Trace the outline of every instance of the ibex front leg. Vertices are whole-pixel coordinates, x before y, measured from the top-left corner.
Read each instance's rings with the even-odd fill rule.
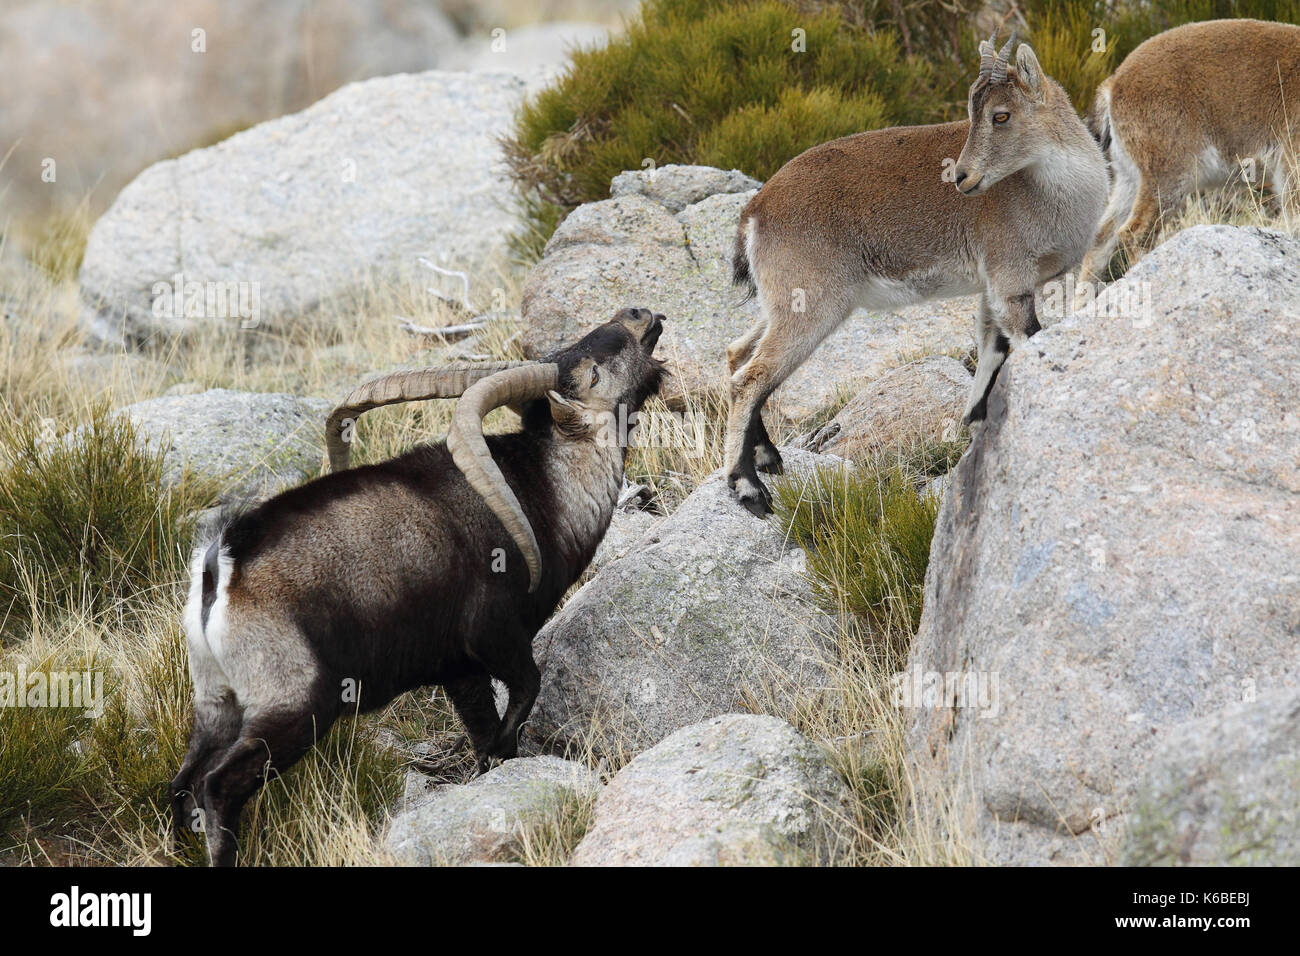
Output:
[[[970,399],[963,420],[966,424],[983,421],[987,414],[987,400],[1001,367],[1010,351],[1040,330],[1034,304],[1033,291],[1002,299],[1003,316],[994,316],[987,294],[981,296],[977,318],[978,361]]]

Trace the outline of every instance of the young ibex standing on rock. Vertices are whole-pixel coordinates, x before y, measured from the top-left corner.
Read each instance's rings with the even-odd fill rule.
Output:
[[[1094,248],[1085,259],[1082,278],[1091,282],[1105,281],[1117,245],[1122,247],[1130,265],[1152,245],[1162,217],[1173,211],[1193,190],[1220,185],[1236,177],[1271,190],[1280,203],[1300,212],[1300,40],[1300,26],[1244,19],[1192,23],[1164,32],[1140,44],[1098,89],[1091,120],[1092,131],[1109,154],[1114,183]]]
[[[968,98],[969,120],[930,126],[886,129],[849,136],[809,149],[779,170],[742,210],[734,256],[735,281],[758,293],[762,316],[728,351],[731,399],[726,448],[729,482],[743,504],[756,515],[768,514],[771,501],[756,471],[780,472],[782,462],[764,427],[760,411],[770,395],[857,306],[882,311],[929,299],[981,293],[976,326],[978,365],[965,420],[982,420],[989,389],[1009,350],[1040,329],[1033,306],[1036,287],[1077,267],[1093,238],[1106,200],[1108,182],[1103,156],[1060,86],[1044,74],[1030,46],[1022,43],[1011,66],[1007,60],[1013,41],[995,55],[992,43],[981,43],[981,66]]]
[[[608,428],[611,421],[626,421],[658,388],[664,366],[652,356],[664,316],[632,308],[542,362],[437,368],[392,374],[358,388],[326,423],[332,474],[280,495],[230,521],[215,538],[196,549],[185,619],[195,710],[188,752],[170,788],[178,833],[200,814],[212,864],[233,864],[240,813],[271,767],[282,772],[299,760],[346,709],[372,710],[413,688],[441,683],[462,719],[482,771],[490,759],[515,756],[518,730],[532,708],[541,680],[531,652],[531,640],[591,559],[609,524],[623,479],[625,443]],[[385,463],[348,470],[347,430],[359,414],[384,404],[460,396],[445,444],[424,445]],[[520,411],[521,432],[483,437],[483,416],[502,405]],[[490,679],[501,679],[510,693],[504,719],[497,715]]]

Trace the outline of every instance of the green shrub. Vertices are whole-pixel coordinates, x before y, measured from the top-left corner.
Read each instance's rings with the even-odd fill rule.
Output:
[[[731,165],[765,179],[796,153],[825,140],[875,126],[941,119],[945,113],[934,92],[938,79],[924,58],[904,56],[895,33],[876,31],[868,21],[845,14],[850,5],[783,3],[773,0],[650,0],[625,35],[596,50],[574,51],[568,73],[524,106],[504,146],[534,233],[547,235],[560,214],[583,202],[606,197],[613,175],[645,164],[698,163]],[[802,52],[796,51],[795,29],[802,30]],[[536,235],[525,246],[536,248]]]
[[[94,611],[127,599],[159,583],[176,580],[184,571],[184,549],[191,533],[183,517],[210,497],[195,483],[180,491],[168,491],[162,483],[163,453],[141,446],[130,421],[100,406],[77,436],[59,439],[35,416],[9,422],[0,433],[0,612],[7,630],[28,620],[36,602],[66,606],[71,602]]]
[[[607,198],[610,180],[623,170],[670,163],[696,163],[738,169],[763,181],[802,150],[836,137],[885,126],[946,121],[964,116],[966,92],[977,64],[976,15],[988,8],[971,0],[845,0],[838,2],[759,0],[647,0],[626,33],[599,49],[574,51],[568,72],[521,109],[504,143],[526,229],[513,242],[517,257],[532,262],[566,213],[581,203]],[[1063,84],[1078,109],[1089,110],[1098,84],[1145,38],[1188,21],[1231,16],[1300,22],[1300,0],[1021,0],[1010,13],[1005,0],[995,0],[993,12],[1033,44],[1046,72]],[[794,50],[794,29],[804,30],[804,53]]]

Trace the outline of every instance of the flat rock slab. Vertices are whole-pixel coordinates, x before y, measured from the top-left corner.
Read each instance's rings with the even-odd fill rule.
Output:
[[[594,797],[601,789],[600,778],[584,765],[550,756],[510,759],[468,783],[425,789],[418,774],[408,784],[404,808],[395,816],[384,839],[384,847],[405,864],[426,866],[497,862],[517,844],[520,829],[558,811],[569,799]]]
[[[836,848],[838,827],[845,820],[850,798],[846,785],[831,766],[823,750],[777,717],[747,714],[726,714],[679,730],[632,761],[618,773],[597,799],[594,823],[575,851],[573,865],[654,865],[677,866],[726,865],[772,865],[824,859]]]

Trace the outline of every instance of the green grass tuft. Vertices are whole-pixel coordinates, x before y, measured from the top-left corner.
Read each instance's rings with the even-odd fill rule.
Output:
[[[132,599],[160,581],[175,580],[184,570],[184,549],[191,531],[186,515],[211,497],[195,483],[187,490],[169,491],[162,484],[163,452],[142,447],[129,420],[98,407],[83,430],[63,438],[56,437],[52,423],[30,416],[0,425],[0,608],[5,624],[0,633],[22,626],[43,606],[65,606],[83,599],[87,608],[102,609]]]
[[[820,469],[809,478],[785,480],[774,484],[775,512],[791,539],[807,550],[808,573],[818,595],[832,612],[847,612],[887,657],[904,657],[920,618],[924,582],[939,500],[918,489],[918,475],[937,470],[950,453],[947,449],[917,451],[916,458],[922,469],[897,464],[860,466],[850,471],[837,468]]]

